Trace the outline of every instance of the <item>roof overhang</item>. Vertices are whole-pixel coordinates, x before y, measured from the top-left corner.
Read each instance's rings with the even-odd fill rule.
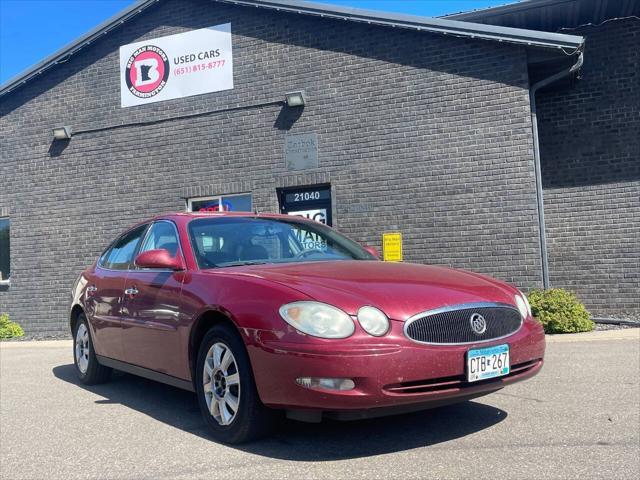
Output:
[[[564,31],[589,24],[597,25],[611,19],[640,16],[640,3],[636,0],[525,0],[515,3],[446,15],[440,18],[512,27],[554,32]]]
[[[322,17],[389,27],[408,29],[458,37],[492,41],[538,48],[560,50],[570,55],[582,49],[585,38],[578,36],[480,24],[439,18],[432,18],[342,7],[290,0],[212,0],[210,1],[249,7],[261,8],[277,11]],[[134,4],[22,73],[4,83],[0,88],[0,96],[7,94],[36,77],[53,66],[67,61],[71,56],[162,0],[139,0]]]
[[[578,36],[486,25],[440,18],[434,18],[384,12],[289,0],[211,0],[226,3],[310,15],[391,27],[404,28],[441,34],[534,46],[538,47],[571,50],[577,50],[584,41],[582,37]]]

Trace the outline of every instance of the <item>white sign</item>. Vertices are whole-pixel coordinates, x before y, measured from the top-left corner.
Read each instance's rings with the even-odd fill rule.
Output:
[[[233,64],[231,30],[231,23],[216,26],[139,42],[120,47],[121,106],[126,107],[219,91],[233,89]]]
[[[318,235],[307,230],[298,229],[296,232],[297,239],[305,250],[325,250],[327,245],[325,241]],[[291,211],[287,213],[290,215],[298,216],[326,224],[327,222],[327,209],[316,209],[314,210]]]
[[[314,209],[316,210],[311,210],[289,211],[288,213],[289,215],[300,216],[312,220],[325,224],[327,223],[327,209]]]

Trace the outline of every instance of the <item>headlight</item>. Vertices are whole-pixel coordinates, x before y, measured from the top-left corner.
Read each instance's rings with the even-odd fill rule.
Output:
[[[354,333],[355,329],[354,321],[344,312],[336,307],[318,302],[308,301],[300,301],[284,305],[279,309],[279,313],[285,321],[299,331],[315,337],[335,339],[348,337]]]
[[[515,295],[515,301],[521,316],[525,319],[531,315],[531,309],[526,295],[521,292]]]
[[[374,307],[368,306],[364,306],[359,309],[357,316],[359,322],[366,332],[374,336],[381,336],[387,333],[389,329],[389,321],[386,315],[380,310]]]

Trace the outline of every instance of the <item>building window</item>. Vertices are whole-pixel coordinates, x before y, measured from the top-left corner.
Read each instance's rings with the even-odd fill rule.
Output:
[[[218,211],[251,212],[252,210],[252,198],[251,194],[236,194],[234,195],[230,195],[207,197],[200,197],[189,199],[187,201],[187,210],[191,212],[206,211],[214,212]]]
[[[7,283],[10,277],[10,222],[9,218],[0,218],[0,284]]]

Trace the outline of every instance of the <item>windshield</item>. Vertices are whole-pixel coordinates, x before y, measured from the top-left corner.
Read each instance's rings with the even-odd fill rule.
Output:
[[[192,220],[188,228],[191,241],[199,267],[203,269],[244,265],[272,263],[287,263],[308,261],[371,260],[375,258],[359,245],[322,224],[290,219],[274,219],[251,217],[237,217],[235,218],[204,218]]]

